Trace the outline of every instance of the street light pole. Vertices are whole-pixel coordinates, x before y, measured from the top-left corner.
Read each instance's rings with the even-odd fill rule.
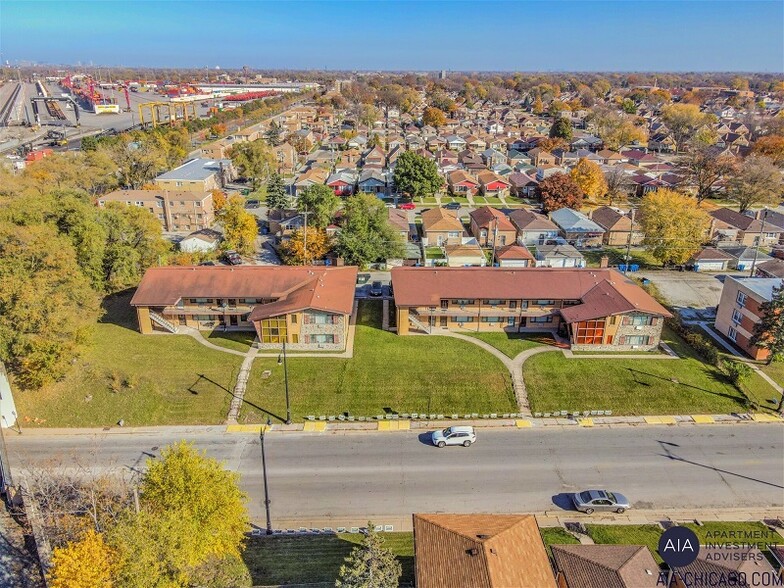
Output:
[[[288,426],[292,422],[289,395],[287,364],[286,341],[284,336],[283,342],[282,357],[282,361],[284,369],[284,385],[285,389],[286,411],[286,420],[285,422]],[[279,355],[278,361],[278,365],[282,364],[281,363],[281,359]]]
[[[266,517],[266,535],[273,535],[271,518],[270,505],[267,474],[265,448],[265,428],[262,426],[260,434],[260,438],[262,463],[264,490],[264,501]],[[268,416],[267,423],[267,428],[271,427],[271,421]]]

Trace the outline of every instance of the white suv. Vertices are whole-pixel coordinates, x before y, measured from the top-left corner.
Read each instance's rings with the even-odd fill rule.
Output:
[[[451,427],[433,432],[431,438],[434,445],[440,448],[450,445],[460,445],[468,447],[477,440],[472,426],[453,426]]]

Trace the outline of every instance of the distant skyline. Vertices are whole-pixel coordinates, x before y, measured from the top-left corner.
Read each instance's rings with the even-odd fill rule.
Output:
[[[23,62],[143,67],[204,67],[274,69],[524,71],[707,71],[784,72],[784,2],[780,0],[629,1],[469,2],[455,1],[341,2],[143,1],[89,2],[1,0],[0,5],[0,58],[13,64]]]

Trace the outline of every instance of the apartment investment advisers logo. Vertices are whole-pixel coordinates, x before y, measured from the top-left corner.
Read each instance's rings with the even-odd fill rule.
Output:
[[[668,529],[661,535],[658,545],[658,552],[666,564],[671,568],[677,568],[686,566],[694,562],[699,554],[700,546],[699,541],[695,533],[691,529],[680,526],[676,526]]]

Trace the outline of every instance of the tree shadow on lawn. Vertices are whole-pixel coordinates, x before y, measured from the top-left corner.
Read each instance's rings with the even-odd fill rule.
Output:
[[[233,398],[236,398],[234,391],[215,381],[203,374],[198,374],[198,378],[187,390],[193,395],[199,395],[200,391],[196,387],[203,381],[207,382],[217,387],[227,393]],[[285,418],[242,398],[242,403],[247,405],[268,416],[285,423]],[[233,371],[230,380],[234,382],[234,375]]]
[[[135,287],[130,289],[104,297],[101,303],[102,314],[97,323],[112,324],[117,325],[133,331],[138,332],[135,309],[130,305],[130,301],[135,291]]]
[[[744,398],[740,391],[737,395],[733,395],[706,389],[683,382],[675,378],[669,378],[632,368],[627,368],[636,383],[643,386],[650,387],[654,385],[639,379],[638,375],[647,376],[670,383],[700,391],[713,395],[718,396],[742,403]],[[723,376],[715,374],[710,374],[710,377],[717,382],[727,384],[727,379]]]

